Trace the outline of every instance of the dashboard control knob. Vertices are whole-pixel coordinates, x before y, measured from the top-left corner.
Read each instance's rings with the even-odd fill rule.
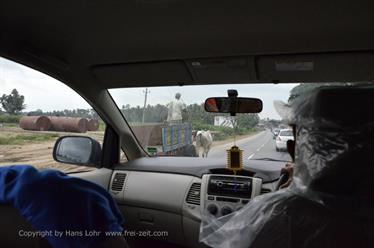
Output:
[[[221,210],[222,217],[223,216],[227,215],[231,213],[232,213],[232,209],[230,207],[226,206],[224,206]]]
[[[213,215],[216,215],[218,211],[218,207],[214,204],[209,204],[207,207],[208,212]]]

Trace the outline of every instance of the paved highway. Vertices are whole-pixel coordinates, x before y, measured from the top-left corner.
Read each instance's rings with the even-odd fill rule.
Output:
[[[292,160],[287,152],[277,152],[275,149],[275,140],[273,139],[273,135],[270,130],[266,130],[259,133],[255,135],[240,140],[236,142],[237,146],[243,150],[243,156],[244,164],[246,160],[264,158],[268,158],[286,161]],[[227,155],[226,149],[227,150],[235,143],[232,142],[217,146],[212,147],[207,157],[214,158],[225,158]]]

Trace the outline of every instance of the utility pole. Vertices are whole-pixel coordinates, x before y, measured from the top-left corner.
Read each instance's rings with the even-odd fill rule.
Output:
[[[147,102],[147,97],[150,92],[147,87],[143,92],[145,94],[144,103],[143,112],[142,119],[142,123],[144,123],[145,115],[146,106]]]

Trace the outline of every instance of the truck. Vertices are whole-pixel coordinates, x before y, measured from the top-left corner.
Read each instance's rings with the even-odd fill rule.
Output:
[[[196,151],[196,148],[193,143],[193,132],[191,123],[185,123],[172,124],[162,123],[144,123],[136,125],[131,125],[133,131],[141,145],[145,148],[148,153],[153,156],[182,156],[197,157],[198,155]]]

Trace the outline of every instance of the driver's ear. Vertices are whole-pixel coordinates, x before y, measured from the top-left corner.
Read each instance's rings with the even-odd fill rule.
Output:
[[[288,140],[287,143],[287,150],[291,157],[293,162],[295,161],[295,141],[293,140]]]

